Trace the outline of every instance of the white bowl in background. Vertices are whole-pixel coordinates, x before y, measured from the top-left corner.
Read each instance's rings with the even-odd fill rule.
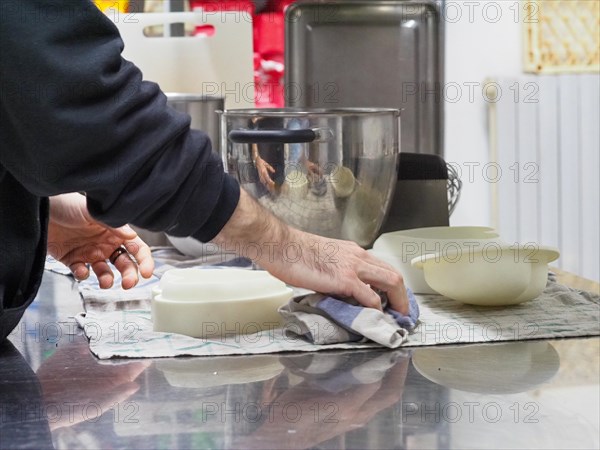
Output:
[[[281,317],[278,312],[278,308],[287,302],[292,296],[293,291],[282,282],[265,271],[239,269],[235,268],[201,269],[170,269],[162,277],[158,286],[152,290],[152,318],[154,331],[177,333],[200,338],[217,338],[230,333],[245,334],[276,328],[281,325]]]
[[[529,244],[522,246],[497,245],[486,250],[464,249],[443,253],[428,254],[416,257],[412,261],[413,266],[423,270],[427,284],[444,296],[463,303],[486,306],[500,306],[518,304],[532,299],[540,295],[546,285],[549,262],[556,260],[559,256],[559,250],[549,247],[539,247]]]
[[[411,229],[382,234],[374,243],[371,253],[375,256],[396,268],[403,276],[407,287],[417,294],[437,294],[436,290],[429,286],[425,279],[422,271],[412,266],[411,261],[415,257],[431,253],[445,253],[462,248],[484,249],[488,246],[506,245],[500,239],[498,233],[491,227],[460,226],[454,227],[444,226]]]
[[[210,243],[204,243],[192,237],[179,237],[171,236],[167,234],[166,237],[173,247],[174,247],[181,253],[187,256],[196,257],[205,257],[218,255],[221,251],[217,245]]]
[[[230,248],[226,247],[224,248],[212,242],[204,243],[192,237],[178,237],[166,235],[166,238],[170,244],[182,254],[200,260],[201,263],[207,265],[218,265],[234,259],[239,256]]]

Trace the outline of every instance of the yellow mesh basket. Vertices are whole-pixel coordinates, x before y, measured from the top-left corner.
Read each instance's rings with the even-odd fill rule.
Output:
[[[524,0],[522,10],[524,14],[523,20],[525,37],[525,71],[537,73],[580,72],[594,72],[600,70],[600,0]]]

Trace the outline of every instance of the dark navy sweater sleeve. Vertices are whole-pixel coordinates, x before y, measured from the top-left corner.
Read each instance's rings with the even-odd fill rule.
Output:
[[[194,236],[203,241],[211,240],[229,219],[239,200],[239,185],[225,173],[220,156],[213,152],[207,135],[200,131],[190,130],[189,116],[177,112],[166,105],[166,98],[157,84],[145,80],[136,66],[122,58],[123,43],[114,24],[97,9],[90,0],[2,0],[1,7],[1,143],[0,164],[31,193],[41,197],[83,190],[87,195],[89,211],[98,219],[112,226],[130,223],[153,230],[164,230],[175,236]]]

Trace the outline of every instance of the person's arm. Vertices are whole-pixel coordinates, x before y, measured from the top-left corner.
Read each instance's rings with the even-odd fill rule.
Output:
[[[213,152],[207,134],[191,130],[189,117],[166,106],[166,97],[155,83],[143,81],[140,70],[120,55],[124,45],[114,24],[88,0],[3,0],[0,4],[2,59],[0,70],[1,99],[0,162],[27,190],[41,197],[71,192],[86,192],[88,207],[94,218],[116,228],[129,222],[151,230],[166,230],[174,236],[193,236],[206,242],[214,237],[231,216],[239,197],[239,185],[225,174],[220,156]]]
[[[286,225],[261,206],[248,194],[242,189],[239,202],[231,218],[213,241],[229,250],[235,250],[242,254],[251,255],[256,263],[278,278],[290,284],[311,289],[320,292],[340,295],[354,298],[363,305],[381,309],[381,301],[379,296],[371,287],[387,292],[391,308],[404,314],[408,313],[408,300],[402,276],[390,266],[376,259],[369,253],[353,242],[331,239],[299,231]]]
[[[192,236],[206,243],[219,234],[218,241],[230,245],[250,245],[256,243],[263,247],[263,254],[257,262],[282,280],[319,291],[354,296],[362,304],[376,306],[380,300],[367,284],[388,292],[393,307],[402,312],[408,308],[401,276],[388,266],[372,257],[355,244],[308,235],[289,228],[262,209],[245,194],[240,195],[239,185],[225,173],[220,156],[211,151],[210,142],[204,133],[189,130],[189,117],[166,107],[166,98],[156,84],[143,81],[140,70],[121,57],[123,43],[115,26],[91,2],[73,1],[2,0],[1,22],[2,62],[0,73],[2,121],[0,125],[0,139],[3,145],[0,162],[24,187],[40,197],[80,191],[86,192],[88,209],[94,218],[116,228],[129,223],[153,230],[164,230],[175,236]],[[294,248],[300,248],[300,255],[294,255]]]

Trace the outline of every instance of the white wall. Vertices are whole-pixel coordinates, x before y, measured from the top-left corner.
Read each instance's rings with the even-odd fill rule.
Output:
[[[482,87],[487,77],[510,77],[522,74],[521,23],[516,16],[518,12],[523,13],[522,6],[517,0],[487,1],[461,1],[448,0],[445,7],[446,42],[445,79],[446,86],[445,119],[445,159],[461,168],[463,185],[461,199],[451,219],[451,225],[491,225],[491,193],[489,183],[485,182],[482,172],[482,166],[489,161],[489,145],[487,131],[487,104],[483,95]]]
[[[461,1],[449,0],[444,8],[446,19],[445,159],[459,169],[463,183],[462,197],[451,219],[451,225],[488,225],[497,228],[505,242],[524,244],[530,242],[558,247],[562,256],[554,265],[568,271],[596,281],[600,280],[600,258],[598,254],[599,214],[598,185],[598,154],[600,150],[597,125],[599,76],[595,74],[524,76],[522,40],[525,3],[510,0],[500,1]],[[502,96],[495,105],[496,156],[492,168],[498,167],[501,172],[485,171],[486,164],[490,161],[489,92],[484,89],[487,80],[496,80]],[[524,177],[533,173],[527,169],[535,168],[535,177]]]

